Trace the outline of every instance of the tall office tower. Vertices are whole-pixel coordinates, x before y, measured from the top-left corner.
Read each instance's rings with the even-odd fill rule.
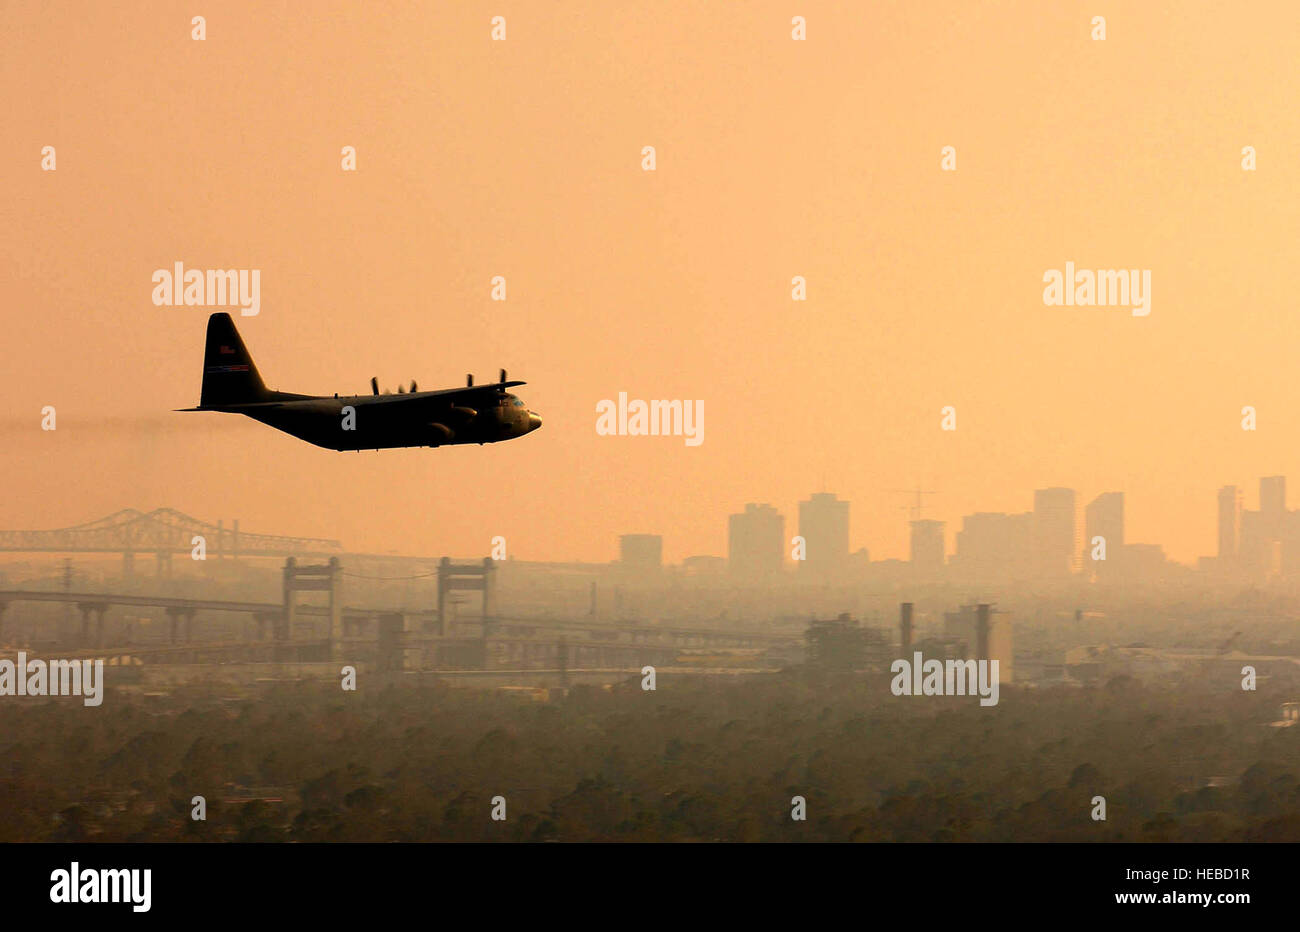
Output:
[[[1283,530],[1284,517],[1286,509],[1286,481],[1284,476],[1262,477],[1259,482],[1259,492],[1260,512],[1263,531],[1269,543],[1280,540]]]
[[[800,568],[802,572],[821,577],[829,577],[842,574],[846,568],[849,551],[849,502],[838,500],[834,493],[814,493],[810,499],[799,504],[799,533],[805,540],[806,554]]]
[[[1280,572],[1285,576],[1293,579],[1300,574],[1300,510],[1289,510],[1284,514],[1280,550]]]
[[[1267,574],[1271,545],[1265,521],[1261,511],[1244,509],[1240,512],[1240,530],[1238,544],[1237,566],[1245,573],[1255,577]]]
[[[1238,543],[1241,518],[1241,493],[1236,486],[1229,485],[1218,489],[1218,559],[1221,569],[1226,570],[1236,563],[1238,555]]]
[[[647,534],[626,534],[620,536],[620,563],[624,570],[635,572],[658,573],[662,566],[662,536]]]
[[[1117,570],[1122,559],[1124,548],[1124,496],[1122,492],[1108,492],[1100,495],[1087,505],[1085,512],[1085,536],[1082,549],[1082,567],[1084,574],[1093,577],[1105,576]],[[1103,538],[1105,545],[1105,560],[1093,560],[1093,554],[1100,551],[1095,542],[1098,537]]]
[[[950,564],[963,578],[983,584],[993,581],[1025,577],[1029,571],[1030,556],[1033,551],[1033,514],[1028,512],[1014,515],[1002,513],[980,513],[964,516],[961,530],[956,534],[956,548]]]
[[[945,556],[944,522],[933,520],[918,520],[910,521],[911,534],[910,539],[910,559],[914,570],[928,577],[938,576],[944,568]]]
[[[774,580],[781,574],[785,549],[784,530],[784,519],[771,505],[748,503],[743,513],[729,515],[728,532],[728,568],[732,574],[746,580],[769,579]]]
[[[1287,524],[1285,476],[1263,477],[1259,482],[1260,509],[1256,511],[1241,510],[1236,565],[1243,572],[1257,579],[1274,576],[1280,571],[1282,559],[1282,543]],[[1222,514],[1222,498],[1220,505]]]
[[[1286,503],[1286,476],[1272,476],[1270,477],[1262,477],[1259,481],[1260,511],[1265,514],[1272,515],[1280,514],[1285,511]]]
[[[1058,487],[1034,491],[1034,539],[1035,563],[1040,575],[1052,577],[1066,576],[1073,571],[1076,548],[1075,493],[1070,489]]]

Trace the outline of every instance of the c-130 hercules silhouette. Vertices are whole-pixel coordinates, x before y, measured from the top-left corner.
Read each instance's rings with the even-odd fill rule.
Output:
[[[475,386],[471,374],[466,387],[420,392],[413,380],[409,391],[379,394],[378,379],[371,378],[372,394],[359,396],[317,396],[267,390],[228,312],[212,313],[208,322],[200,406],[181,411],[214,411],[242,414],[320,447],[341,451],[491,443],[522,436],[539,428],[543,420],[506,389],[526,383],[507,380],[504,368],[499,382]]]

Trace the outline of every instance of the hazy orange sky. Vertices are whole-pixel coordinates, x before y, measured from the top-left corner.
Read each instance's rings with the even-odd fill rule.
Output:
[[[1236,482],[1254,508],[1258,476],[1300,472],[1296,233],[1300,230],[1300,6],[1292,2],[851,2],[63,3],[9,1],[0,6],[6,144],[0,162],[0,285],[5,327],[0,528],[60,528],[125,508],[170,507],[253,531],[339,537],[349,549],[478,555],[500,534],[518,559],[614,559],[620,532],[662,533],[666,559],[726,551],[726,516],[749,500],[775,503],[794,534],[798,501],[823,488],[852,501],[851,545],[906,558],[907,486],[934,489],[925,516],[947,520],[950,540],[967,512],[1030,510],[1034,487],[1072,486],[1083,504],[1104,490],[1125,491],[1129,541],[1162,543],[1180,561],[1214,552],[1215,488]],[[335,454],[234,415],[171,413],[197,403],[207,307],[154,307],[151,274],[179,260],[189,268],[260,268],[261,315],[235,319],[269,386],[296,392],[367,392],[369,377],[445,388],[507,368],[544,429],[498,445]],[[1042,274],[1071,260],[1080,267],[1151,269],[1151,316],[1109,307],[1044,307]],[[595,404],[618,395],[704,400],[704,439],[597,436]],[[490,301],[492,276],[507,276],[508,301]],[[491,16],[507,17],[507,41],[490,41]],[[1240,429],[1242,405],[1258,408],[1258,431]],[[358,171],[340,171],[342,146],[356,146]],[[942,146],[956,146],[958,171],[940,171]],[[808,301],[791,301],[793,275],[807,277]],[[942,406],[957,408],[958,430],[940,431]],[[57,407],[58,430],[40,430],[43,405]],[[790,40],[793,15],[807,18],[807,42]],[[44,145],[57,147],[57,172],[40,170]],[[1090,40],[1092,16],[1107,17],[1107,40]],[[644,145],[657,147],[657,171],[640,170]],[[206,16],[207,40],[190,39],[194,14]],[[1258,171],[1241,170],[1245,145],[1257,148]]]

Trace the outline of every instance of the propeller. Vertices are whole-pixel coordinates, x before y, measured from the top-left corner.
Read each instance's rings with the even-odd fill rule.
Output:
[[[399,385],[397,392],[399,394],[408,393],[406,392],[415,393],[418,389],[417,381],[413,379],[408,390]],[[380,395],[380,390],[377,377],[372,377],[370,381],[371,388],[374,395]],[[382,394],[391,394],[392,392],[386,389]]]

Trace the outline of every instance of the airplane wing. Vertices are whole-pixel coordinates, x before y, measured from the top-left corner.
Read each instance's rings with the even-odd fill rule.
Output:
[[[476,403],[482,406],[484,398],[492,398],[509,388],[526,384],[524,380],[502,382],[440,390],[408,393],[357,396],[366,400],[366,404],[387,404],[428,400],[444,404],[455,405],[463,402],[468,407],[474,407]]]

